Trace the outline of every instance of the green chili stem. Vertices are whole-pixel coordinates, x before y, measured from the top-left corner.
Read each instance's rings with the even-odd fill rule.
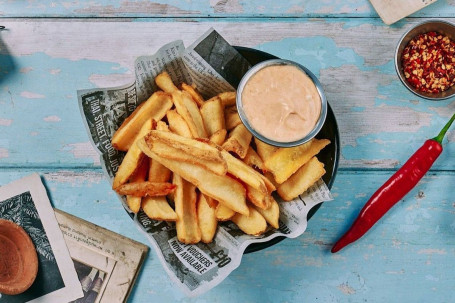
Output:
[[[434,138],[432,139],[440,144],[442,144],[443,139],[446,133],[455,119],[455,114],[453,114],[453,116],[451,118],[438,135],[438,136]]]

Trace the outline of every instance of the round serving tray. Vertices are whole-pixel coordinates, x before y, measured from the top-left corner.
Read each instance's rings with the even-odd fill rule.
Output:
[[[340,141],[338,128],[335,116],[329,104],[328,105],[327,117],[321,130],[316,137],[321,139],[324,138],[328,139],[332,142],[322,150],[318,155],[318,160],[325,164],[326,173],[323,177],[324,181],[330,189],[332,187],[335,177],[337,171],[340,153]],[[242,56],[244,57],[253,65],[269,59],[277,59],[278,57],[262,51],[244,47],[235,46]],[[285,237],[280,236],[266,242],[258,243],[253,243],[246,248],[245,253],[249,253],[264,249],[273,245],[285,239]],[[307,217],[308,221],[312,217],[322,204],[322,202],[311,209]]]

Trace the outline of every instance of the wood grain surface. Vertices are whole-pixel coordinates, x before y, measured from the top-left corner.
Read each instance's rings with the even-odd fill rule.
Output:
[[[169,1],[0,1],[0,24],[8,29],[0,32],[0,185],[5,184],[33,172],[41,173],[55,207],[147,244],[145,237],[135,228],[102,174],[98,155],[90,144],[77,105],[76,89],[122,85],[133,81],[133,61],[139,55],[152,54],[165,43],[181,38],[187,46],[212,26],[232,44],[255,48],[305,65],[319,78],[337,118],[342,144],[340,167],[332,192],[336,200],[324,204],[311,220],[305,234],[295,240],[286,240],[265,250],[244,256],[241,266],[216,288],[197,298],[187,299],[168,278],[154,251],[150,252],[130,299],[131,302],[451,302],[455,283],[455,200],[453,196],[455,176],[455,127],[450,131],[444,144],[444,152],[431,171],[410,194],[394,207],[365,237],[338,254],[330,254],[330,247],[348,227],[368,198],[426,139],[434,136],[455,111],[455,100],[431,102],[412,95],[399,81],[393,64],[395,48],[401,35],[414,25],[428,18],[442,18],[455,23],[455,1],[440,0],[390,27],[383,23],[367,0],[355,1],[244,1],[240,0],[204,1],[173,0]]]

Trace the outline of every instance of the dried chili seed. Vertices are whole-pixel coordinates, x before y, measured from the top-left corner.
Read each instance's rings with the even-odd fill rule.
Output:
[[[422,92],[438,93],[448,89],[455,84],[455,68],[453,64],[455,61],[455,42],[446,36],[436,32],[432,31],[417,36],[412,39],[404,49],[401,58],[403,70],[406,79],[410,85]]]

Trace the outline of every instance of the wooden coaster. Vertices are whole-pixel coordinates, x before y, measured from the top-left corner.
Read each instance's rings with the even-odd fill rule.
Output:
[[[27,290],[33,283],[36,277],[38,269],[38,259],[34,244],[23,228],[11,221],[0,219],[0,293],[10,295],[14,295],[19,294]]]

